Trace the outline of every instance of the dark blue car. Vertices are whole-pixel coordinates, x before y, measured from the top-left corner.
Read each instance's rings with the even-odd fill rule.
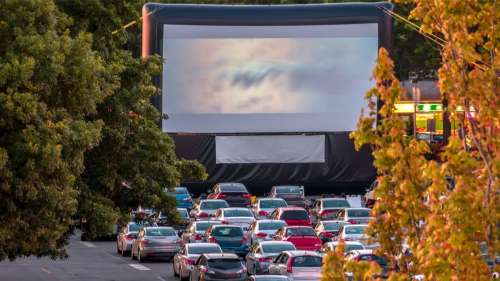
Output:
[[[174,197],[175,197],[177,205],[178,208],[182,208],[191,209],[193,205],[192,200],[192,198],[187,188],[183,187],[176,187],[174,188],[169,190],[168,194]]]
[[[218,243],[224,253],[234,253],[238,255],[242,256],[246,255],[249,249],[249,240],[244,233],[242,228],[240,226],[232,225],[212,225],[207,231],[205,235],[205,242]]]

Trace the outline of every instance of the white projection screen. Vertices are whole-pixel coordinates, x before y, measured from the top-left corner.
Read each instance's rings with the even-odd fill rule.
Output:
[[[354,130],[362,108],[366,106],[363,94],[374,85],[370,78],[375,64],[379,44],[378,23],[361,23],[355,24],[272,26],[235,26],[179,25],[163,24],[163,36],[162,53],[164,60],[162,79],[162,113],[167,117],[162,120],[162,130],[169,133],[275,133],[298,132],[344,132]]]

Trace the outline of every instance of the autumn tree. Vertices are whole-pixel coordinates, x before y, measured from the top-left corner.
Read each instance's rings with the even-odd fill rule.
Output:
[[[399,270],[391,274],[390,280],[407,280],[417,274],[422,274],[425,280],[490,280],[491,274],[487,264],[487,254],[494,258],[498,250],[499,186],[498,179],[500,164],[498,153],[499,143],[499,87],[500,62],[497,56],[499,37],[497,22],[500,17],[495,1],[440,1],[416,0],[411,2],[416,6],[410,15],[422,23],[421,31],[439,45],[442,59],[439,71],[439,89],[448,101],[447,111],[453,121],[461,127],[460,132],[453,135],[441,156],[440,163],[423,157],[428,151],[427,144],[405,136],[404,122],[393,110],[404,92],[395,76],[393,63],[384,49],[380,50],[374,77],[377,86],[368,92],[369,112],[360,119],[357,131],[352,133],[357,149],[363,145],[369,145],[373,148],[374,164],[377,169],[379,184],[374,192],[378,200],[373,209],[375,220],[370,223],[368,234],[380,243],[379,253],[387,256],[392,265]],[[403,247],[408,247],[412,255],[402,255]],[[377,108],[376,101],[380,101],[381,107]]]

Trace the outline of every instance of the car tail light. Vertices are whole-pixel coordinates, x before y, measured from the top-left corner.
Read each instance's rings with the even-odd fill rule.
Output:
[[[266,216],[269,214],[265,211],[261,210],[258,212],[258,215],[262,216]]]
[[[328,238],[332,238],[333,236],[334,235],[330,232],[324,232],[323,231],[322,236]]]
[[[204,212],[200,212],[198,215],[198,217],[208,217],[209,216],[208,213]]]
[[[147,245],[149,242],[149,240],[145,239],[141,241],[142,246],[143,245]]]
[[[349,219],[347,222],[351,224],[359,224],[359,222],[358,221],[353,219]]]
[[[207,240],[209,240],[209,242],[216,243],[218,243],[217,239],[215,238],[217,237],[211,237]]]
[[[272,262],[272,258],[268,257],[263,257],[256,259],[260,262]]]
[[[260,238],[264,238],[268,236],[267,235],[266,233],[258,233],[257,232],[256,237]]]
[[[293,273],[292,262],[291,264],[292,259],[289,259],[287,265],[287,272],[289,273]]]
[[[222,193],[218,194],[217,193],[216,199],[222,199],[227,197],[227,195]]]
[[[201,235],[197,233],[197,235],[196,233],[194,239],[197,240],[202,240],[202,236]]]
[[[134,234],[127,234],[125,237],[126,240],[132,240],[136,238],[137,236]]]
[[[221,223],[224,224],[229,224],[229,222],[225,220],[222,220]]]
[[[247,193],[241,195],[243,196],[241,197],[246,198],[251,198],[251,194]]]

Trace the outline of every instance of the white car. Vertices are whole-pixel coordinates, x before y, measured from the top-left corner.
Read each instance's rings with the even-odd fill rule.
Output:
[[[252,245],[257,242],[264,241],[272,240],[274,235],[278,229],[284,226],[288,226],[286,222],[282,220],[276,220],[266,219],[264,220],[258,220],[253,222],[250,226],[247,234],[249,238]]]
[[[252,207],[252,210],[255,215],[255,217],[259,219],[263,219],[268,218],[271,213],[277,208],[282,207],[287,207],[288,205],[286,201],[284,199],[280,198],[259,198],[256,202]]]
[[[345,241],[344,244],[344,254],[354,250],[364,250],[365,246],[361,243],[357,241]],[[321,252],[325,254],[331,251],[335,251],[337,245],[341,243],[339,241],[336,241],[332,242],[328,242],[322,245]]]
[[[342,240],[343,241],[358,241],[364,244],[365,244],[368,239],[368,237],[365,233],[366,229],[367,229],[368,225],[364,224],[360,225],[345,225],[340,228],[339,233],[335,240],[338,241]]]
[[[256,220],[252,212],[247,208],[242,208],[238,207],[236,208],[222,208],[217,210],[214,215],[213,219],[219,221],[223,224],[228,224],[235,225],[239,226],[243,228],[243,230],[248,230],[249,226]]]
[[[294,250],[296,251],[284,251],[269,265],[269,274],[282,275],[287,276],[290,280],[299,281],[319,281],[321,277],[322,256],[318,253],[313,251]]]
[[[190,243],[182,246],[178,253],[174,256],[173,263],[173,268],[174,276],[179,276],[182,281],[188,278],[193,265],[194,265],[199,256],[203,254],[218,253],[222,253],[222,249],[218,244],[214,243]]]

